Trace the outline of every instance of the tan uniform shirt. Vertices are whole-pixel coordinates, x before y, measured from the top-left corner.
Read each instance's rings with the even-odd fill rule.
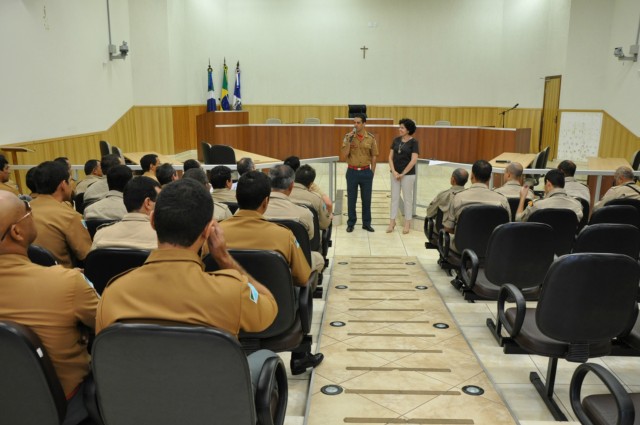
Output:
[[[484,183],[474,183],[469,188],[456,193],[450,203],[450,207],[445,213],[443,217],[443,227],[454,229],[456,224],[463,209],[472,205],[491,205],[500,206],[507,210],[510,216],[510,207],[507,198],[503,195],[490,190]]]
[[[435,217],[439,208],[444,213],[448,210],[451,200],[455,194],[463,190],[464,190],[464,186],[454,185],[436,195],[427,208],[426,216],[429,218]]]
[[[66,204],[59,202],[50,195],[40,195],[31,202],[33,213],[33,218],[37,227],[38,235],[34,243],[47,249],[58,259],[61,265],[68,268],[73,267],[73,256],[78,260],[84,260],[91,247],[91,239],[80,214]]]
[[[214,208],[213,217],[215,220],[219,222],[228,218],[232,216],[233,215],[230,210],[228,206],[225,204],[220,202],[214,201]]]
[[[4,183],[0,182],[0,190],[4,191],[8,191],[13,193],[17,196],[20,195],[18,188],[10,181],[6,182],[8,183]]]
[[[514,181],[507,181],[504,185],[498,188],[494,189],[495,192],[500,193],[509,198],[520,198],[520,191],[522,187],[518,182]],[[532,200],[536,197],[532,190],[529,190],[526,199]]]
[[[148,250],[153,250],[157,248],[157,236],[156,231],[151,227],[149,215],[141,213],[126,213],[121,221],[106,225],[100,228],[94,236],[91,250],[102,248],[126,248]]]
[[[351,147],[346,159],[347,165],[358,167],[364,167],[371,164],[371,158],[378,155],[378,149],[377,142],[372,134],[366,131],[362,140],[360,140],[357,136],[353,137],[353,142],[356,142],[356,147]],[[343,140],[342,147],[345,148],[351,143],[351,132],[345,135]]]
[[[86,192],[86,191],[89,187],[101,179],[99,178],[101,177],[91,174],[87,176],[84,179],[77,183],[75,193],[78,194]]]
[[[278,307],[272,295],[259,294],[246,276],[234,270],[223,270],[211,273],[203,271],[203,264],[196,254],[186,249],[163,249],[152,252],[143,266],[123,274],[111,281],[103,293],[96,317],[96,331],[98,332],[120,319],[148,319],[167,320],[222,328],[237,336],[240,330],[251,332],[258,332],[267,328],[277,316]]]
[[[269,204],[263,216],[268,219],[291,219],[300,222],[308,231],[310,241],[312,239],[315,233],[313,221],[313,213],[308,209],[293,203],[290,197],[280,192],[272,191],[270,197]]]
[[[31,263],[26,256],[15,254],[0,255],[0,268],[2,272],[2,283],[0,283],[0,319],[15,321],[29,327],[39,336],[51,359],[57,375],[62,385],[65,395],[70,396],[88,373],[90,357],[86,345],[80,342],[80,333],[77,326],[79,322],[94,329],[96,309],[100,297],[79,271],[65,269],[60,266],[44,267]]]
[[[89,187],[88,187],[84,193],[83,202],[85,207],[101,199],[106,195],[109,190],[107,180],[105,176],[101,177],[94,183]]]
[[[615,199],[619,199],[624,198],[640,200],[640,188],[632,181],[620,185],[611,187],[605,194],[600,201],[599,201],[594,205],[593,210],[594,211],[604,206],[609,202]]]
[[[236,190],[231,190],[224,188],[220,188],[218,189],[213,189],[212,195],[213,201],[224,202],[230,202],[237,203],[236,194]]]
[[[85,220],[106,219],[118,220],[122,219],[127,212],[123,199],[123,192],[113,190],[109,190],[104,198],[86,207],[84,211],[84,216]]]
[[[584,199],[590,203],[591,201],[591,195],[588,187],[585,185],[579,182],[573,177],[565,177],[565,184],[564,188],[567,194],[568,195],[575,198],[580,198]]]
[[[579,222],[583,216],[582,205],[580,201],[571,196],[569,196],[563,188],[556,188],[546,194],[544,198],[530,202],[524,211],[515,217],[516,221],[521,221],[526,222],[534,211],[542,209],[555,208],[569,209],[575,212]]]
[[[314,192],[310,189],[299,183],[295,183],[290,198],[294,203],[302,203],[309,204],[318,213],[319,227],[322,230],[327,229],[331,223],[330,215],[320,195]]]
[[[157,177],[155,173],[156,172],[147,171],[143,173],[142,176],[148,177],[156,181],[158,181]]]
[[[311,269],[299,244],[290,229],[268,221],[257,211],[239,209],[234,216],[220,224],[223,230],[228,249],[253,249],[272,250],[280,253],[290,266],[294,283],[298,286],[305,286],[311,273]]]

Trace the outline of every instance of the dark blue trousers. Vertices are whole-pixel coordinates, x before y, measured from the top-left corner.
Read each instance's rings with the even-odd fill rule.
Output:
[[[358,196],[358,188],[359,186],[362,199],[362,226],[371,226],[371,201],[372,193],[373,173],[371,169],[361,170],[356,170],[348,168],[346,174],[348,202],[348,217],[347,226],[354,226],[357,221],[356,208],[356,204]]]

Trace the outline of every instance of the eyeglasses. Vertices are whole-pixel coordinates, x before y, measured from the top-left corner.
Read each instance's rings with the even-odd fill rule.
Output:
[[[1,243],[9,233],[13,227],[14,226],[18,224],[32,214],[32,210],[30,205],[28,201],[23,201],[26,209],[26,214],[19,219],[8,227],[8,228],[4,233],[0,239]]]

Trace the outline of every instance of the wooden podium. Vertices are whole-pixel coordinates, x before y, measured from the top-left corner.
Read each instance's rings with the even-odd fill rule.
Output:
[[[247,111],[216,111],[212,112],[207,112],[196,117],[197,145],[196,147],[198,159],[201,163],[204,159],[202,156],[202,150],[200,146],[200,142],[206,142],[210,144],[224,144],[224,141],[220,141],[220,135],[217,126],[222,125],[236,125],[249,123],[249,116]]]

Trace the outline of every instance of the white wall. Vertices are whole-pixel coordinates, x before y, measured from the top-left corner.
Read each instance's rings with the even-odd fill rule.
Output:
[[[108,34],[106,2],[95,0],[1,0],[0,5],[0,38],[3,42],[0,74],[0,145],[23,141],[105,130],[133,105],[131,60],[108,62]],[[123,39],[129,39],[129,17],[126,0],[111,0],[114,43],[119,45]]]

